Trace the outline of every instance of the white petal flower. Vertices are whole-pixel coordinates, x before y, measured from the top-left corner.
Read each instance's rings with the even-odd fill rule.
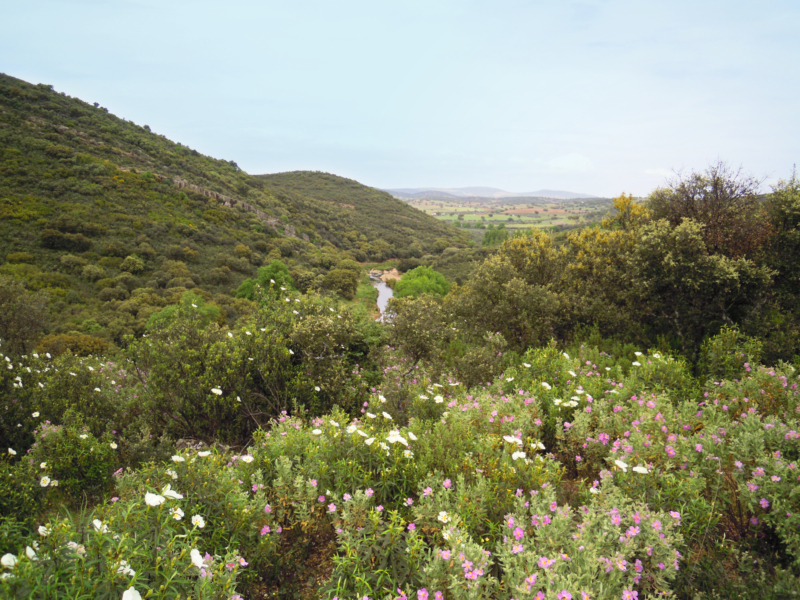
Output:
[[[633,471],[642,474],[648,474],[649,470],[646,468],[642,466],[637,466],[632,468]]]
[[[387,400],[386,399],[383,395],[379,395],[378,397],[380,402],[382,403],[386,403]]]
[[[351,424],[346,427],[346,431],[348,434],[352,434],[356,432],[357,428],[355,425]]]
[[[142,600],[142,597],[140,593],[132,587],[129,587],[123,594],[121,600]]]
[[[366,414],[367,417],[372,419],[376,418],[376,415],[372,413],[368,412]]]
[[[15,567],[17,560],[15,555],[7,553],[0,558],[0,564],[5,567],[10,569]]]
[[[40,463],[40,468],[43,469],[47,468],[47,462],[44,462]]]
[[[365,440],[365,444],[369,446],[376,440],[374,439],[376,438],[372,437]]]
[[[202,516],[198,515],[194,515],[191,520],[192,524],[197,526],[199,528],[204,528],[205,524],[205,522]]]
[[[526,457],[526,453],[523,451],[517,451],[512,454],[512,460],[516,461],[517,460],[521,458],[523,459]]]
[[[417,437],[413,432],[409,431],[407,432],[409,438],[414,441],[417,441],[418,438]]]
[[[29,547],[31,546],[26,546],[26,556],[27,556],[29,560],[38,560],[37,557],[36,553],[33,548]]]
[[[368,434],[367,434],[361,430],[357,430],[357,432],[360,436],[365,437],[369,437]]]
[[[12,456],[14,456],[18,453],[16,451],[11,448],[8,448],[8,454]]]
[[[385,419],[392,420],[392,419],[391,415],[384,411],[383,413],[382,411],[382,415]]]
[[[426,396],[421,394],[419,396],[420,399],[425,400],[430,399]]]
[[[568,359],[570,358],[569,355],[565,352],[564,351],[563,356],[564,358]]]
[[[542,382],[541,386],[549,390],[553,388],[546,382]]]
[[[254,458],[252,455],[242,455],[244,456],[240,456],[240,460],[245,463],[249,463],[248,464],[253,462]]]
[[[50,485],[52,486],[50,487],[58,487],[59,483],[59,481],[57,480],[52,480]]]
[[[446,511],[440,511],[438,516],[437,518],[440,522],[445,523],[446,523],[451,520],[450,519],[450,518]]]
[[[627,472],[628,464],[620,460],[615,460],[614,462],[616,466],[617,466],[624,471],[622,472]]]
[[[51,481],[49,477],[45,476],[41,478],[40,482],[40,486],[42,487],[46,487],[51,484],[50,483]]]
[[[145,501],[147,505],[153,507],[161,505],[165,501],[165,497],[163,496],[147,492],[145,495]]]
[[[120,574],[133,577],[137,573],[133,569],[129,567],[127,561],[121,559],[120,564],[117,570],[117,573]]]
[[[530,368],[531,365],[528,363],[522,363],[525,368]]]
[[[165,475],[169,476],[170,477],[174,480],[176,480],[178,477],[177,473],[173,470],[169,469],[165,471]]]
[[[217,388],[212,388],[211,391],[214,394],[219,396],[220,395],[223,393],[221,389]]]
[[[507,382],[511,382],[514,381],[514,377],[507,377],[506,380]]]
[[[178,455],[173,455],[171,458],[172,461],[176,463],[183,462],[186,460],[182,457]]]
[[[337,422],[333,420],[329,420],[330,424],[337,428],[340,427],[340,424]]]
[[[170,509],[170,513],[174,520],[179,521],[183,518],[184,514],[184,513],[181,508],[177,507],[173,507],[175,508]]]
[[[195,548],[190,551],[191,562],[198,568],[203,568],[204,565],[203,558],[198,549]]]
[[[404,457],[408,458],[410,459],[414,457],[414,453],[410,450],[406,449],[403,453]]]
[[[34,412],[33,414],[32,412],[32,417],[35,418],[39,417],[40,412]]]
[[[201,451],[197,453],[198,458],[199,457],[206,457],[210,455],[212,453],[209,451]]]
[[[107,533],[108,529],[107,525],[103,524],[99,519],[94,519],[92,522],[94,529],[99,532],[103,533]]]
[[[113,449],[117,449],[118,447],[119,446],[115,443],[113,442],[109,444],[112,450]]]
[[[642,355],[642,353],[640,352],[636,352],[634,353],[637,357]]]
[[[311,433],[314,435],[318,435],[322,434],[322,431],[319,429],[313,429]]]
[[[443,403],[444,399],[443,398],[441,395],[438,395],[434,397],[434,401],[438,404]]]
[[[407,447],[408,446],[408,442],[405,438],[400,435],[398,431],[392,431],[386,439],[391,443],[400,443]]]
[[[79,439],[87,439],[88,437],[88,435],[86,434],[82,434],[78,436],[81,438]]]
[[[52,531],[43,525],[38,527],[38,533],[43,537],[47,537],[51,532]]]
[[[573,377],[576,377],[577,376],[575,372],[571,370],[567,372]]]
[[[597,488],[591,487],[589,490],[590,493],[597,494],[599,493],[599,490]]]
[[[183,495],[182,495],[171,489],[171,485],[167,484],[162,491],[162,495],[168,498],[173,499],[183,499]]]
[[[637,361],[635,361],[631,363],[633,364],[631,365],[636,366],[641,366],[641,363]]]
[[[513,436],[506,435],[502,437],[506,442],[511,443],[513,443],[521,446],[522,445],[522,441],[518,438]]]

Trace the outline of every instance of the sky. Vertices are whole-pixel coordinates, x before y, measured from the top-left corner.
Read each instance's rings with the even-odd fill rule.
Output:
[[[110,112],[214,157],[234,161],[249,174],[318,169],[382,188],[491,186],[514,192],[557,189],[611,197],[623,192],[643,196],[677,175],[701,170],[720,159],[764,180],[764,187],[789,176],[800,155],[800,41],[800,1],[586,0],[517,1],[513,0],[336,1],[74,0],[3,2],[0,24],[0,72],[34,83],[52,84],[56,90],[108,108]]]

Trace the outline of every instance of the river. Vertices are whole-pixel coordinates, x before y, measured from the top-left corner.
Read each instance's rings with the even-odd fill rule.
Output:
[[[383,320],[388,302],[393,296],[393,290],[384,282],[377,278],[369,277],[372,284],[378,291],[378,295],[377,304],[381,315],[378,319]]]

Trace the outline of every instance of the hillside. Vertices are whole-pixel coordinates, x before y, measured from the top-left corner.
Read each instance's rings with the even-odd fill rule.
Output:
[[[383,193],[351,181],[317,172],[261,177],[247,175],[232,161],[213,159],[133,123],[43,85],[34,85],[0,74],[0,262],[0,273],[47,297],[52,334],[87,334],[119,344],[126,333],[141,333],[148,318],[191,288],[222,308],[222,319],[231,322],[249,310],[247,302],[234,300],[233,291],[261,265],[280,257],[289,267],[300,289],[319,288],[325,274],[341,260],[352,258],[362,261],[422,255],[444,247],[466,245],[466,235]]]

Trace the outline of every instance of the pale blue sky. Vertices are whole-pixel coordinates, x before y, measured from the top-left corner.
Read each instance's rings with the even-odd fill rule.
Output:
[[[702,169],[718,157],[770,181],[787,176],[800,157],[800,1],[606,0],[524,2],[511,0],[475,1],[227,1],[2,0],[0,26],[0,71],[107,107],[110,111],[212,156],[234,160],[250,174],[305,169],[333,172],[378,187],[454,187],[480,185],[520,192],[546,188],[613,195],[625,191],[646,195],[673,170]]]

